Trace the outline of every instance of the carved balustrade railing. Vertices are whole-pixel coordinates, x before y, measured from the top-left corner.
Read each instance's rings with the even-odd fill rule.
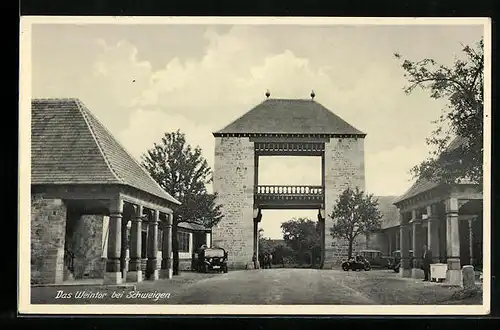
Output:
[[[295,185],[259,185],[255,187],[255,194],[258,196],[278,196],[301,197],[323,197],[323,186]]]

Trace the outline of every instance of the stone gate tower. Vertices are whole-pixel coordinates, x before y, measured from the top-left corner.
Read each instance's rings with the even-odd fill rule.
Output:
[[[314,93],[311,99],[267,99],[221,130],[213,133],[215,140],[214,190],[218,195],[218,203],[222,204],[224,217],[218,225],[213,228],[213,244],[227,248],[229,257],[228,263],[231,268],[243,268],[251,262],[253,253],[258,253],[258,224],[262,218],[261,209],[317,209],[322,231],[322,267],[327,268],[338,262],[343,250],[343,244],[333,240],[329,234],[329,229],[333,223],[329,217],[338,196],[347,187],[365,189],[364,152],[364,139],[366,134],[358,130],[314,100]],[[259,185],[258,174],[259,156],[322,156],[321,178],[322,186],[269,186]]]

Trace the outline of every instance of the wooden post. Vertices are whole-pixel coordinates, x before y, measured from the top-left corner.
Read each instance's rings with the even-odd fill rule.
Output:
[[[473,246],[474,245],[473,238],[473,228],[472,223],[473,225],[473,219],[468,219],[468,223],[469,239],[469,251],[470,261],[470,265],[474,266],[475,261],[474,257]]]

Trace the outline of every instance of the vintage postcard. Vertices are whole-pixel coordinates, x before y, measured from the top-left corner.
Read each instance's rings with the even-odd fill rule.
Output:
[[[20,51],[19,312],[32,314],[104,314],[405,315],[485,315],[490,311],[490,175],[491,21],[487,18],[404,18],[72,17],[21,17]]]

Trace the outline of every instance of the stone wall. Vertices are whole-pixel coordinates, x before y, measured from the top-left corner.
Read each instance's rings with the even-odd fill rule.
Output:
[[[218,195],[218,203],[222,204],[222,212],[224,217],[217,226],[212,228],[212,245],[225,248],[228,252],[228,267],[233,268],[244,268],[246,264],[251,261],[253,252],[253,197],[254,175],[254,143],[247,138],[229,137],[217,137],[215,143],[214,180],[213,184],[214,190]]]
[[[71,223],[71,230],[67,232],[67,245],[69,250],[75,255],[74,264],[74,273],[73,275],[75,279],[90,278],[104,278],[105,260],[103,257],[103,215],[75,215],[68,219]]]
[[[324,268],[330,268],[341,263],[347,256],[347,252],[348,246],[346,241],[341,239],[333,239],[330,233],[330,229],[333,225],[333,220],[329,217],[339,196],[347,187],[353,188],[357,187],[364,191],[365,186],[364,151],[364,139],[360,138],[331,138],[330,142],[325,143],[325,210],[326,214],[325,218],[325,259]],[[355,248],[358,249],[365,246],[365,237],[359,237],[356,241]]]
[[[66,216],[67,210],[64,202],[60,199],[52,199],[44,198],[43,195],[31,195],[31,283],[36,284],[59,283],[63,282],[64,264],[64,244],[66,224]]]

